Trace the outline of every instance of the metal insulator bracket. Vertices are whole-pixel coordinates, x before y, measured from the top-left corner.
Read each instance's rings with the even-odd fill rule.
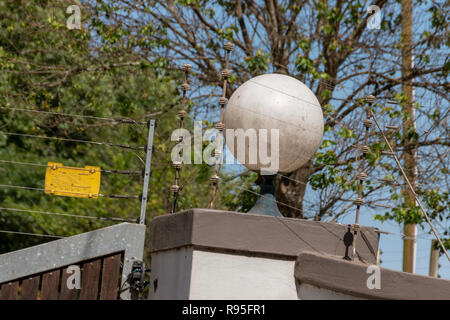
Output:
[[[363,121],[365,127],[369,129],[370,128],[373,126],[373,122],[369,119],[367,119]]]
[[[391,130],[393,130],[398,131],[399,129],[399,127],[395,126],[386,126],[386,129]]]
[[[352,202],[354,203],[354,204],[358,206],[362,206],[364,204],[364,200],[362,198],[358,198]]]
[[[366,180],[368,176],[365,172],[361,172],[361,173],[357,175],[357,179],[363,181],[365,181]]]
[[[232,51],[234,47],[234,46],[231,42],[227,42],[224,46],[224,49],[228,51]]]
[[[192,70],[192,66],[189,64],[185,64],[183,67],[183,71],[188,72],[190,72]]]
[[[189,91],[190,89],[190,85],[188,83],[184,83],[179,87],[184,91]]]
[[[226,105],[228,103],[228,99],[224,97],[221,97],[219,100],[219,105]]]
[[[219,180],[219,176],[217,175],[213,175],[210,179],[211,183],[213,184],[217,184]]]
[[[229,78],[231,75],[231,71],[229,69],[225,69],[221,71],[221,74],[223,78]]]
[[[370,95],[366,97],[366,102],[372,104],[375,100],[376,99],[375,96],[371,95]]]
[[[173,164],[174,168],[179,169],[182,167],[182,162],[173,162]]]
[[[184,119],[186,117],[187,113],[185,110],[180,110],[178,113],[179,118]]]
[[[224,123],[220,122],[216,124],[215,127],[217,130],[222,131],[223,131],[225,127]]]

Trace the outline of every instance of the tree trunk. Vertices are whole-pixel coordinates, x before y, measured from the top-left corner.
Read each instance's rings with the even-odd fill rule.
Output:
[[[303,198],[305,194],[307,183],[312,170],[313,159],[310,160],[310,161],[296,171],[282,176],[279,174],[275,180],[275,194],[277,201],[278,201],[287,205],[277,204],[280,211],[284,216],[294,218],[305,218],[303,210]],[[297,151],[301,153],[301,150]]]

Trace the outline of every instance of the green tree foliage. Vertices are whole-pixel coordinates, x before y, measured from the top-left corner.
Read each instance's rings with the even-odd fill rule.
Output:
[[[0,1],[0,131],[4,132],[102,142],[142,147],[146,144],[148,131],[145,125],[113,122],[106,119],[132,119],[143,122],[151,118],[158,119],[148,206],[148,219],[167,212],[171,199],[169,189],[174,177],[169,154],[175,142],[171,141],[171,133],[178,125],[179,94],[177,86],[181,79],[180,73],[175,70],[166,72],[158,59],[143,59],[126,43],[119,40],[122,35],[118,29],[104,27],[90,15],[88,10],[82,9],[82,29],[68,30],[66,9],[73,1],[24,1]],[[143,151],[91,144],[34,138],[0,133],[0,160],[14,161],[45,165],[49,162],[59,162],[67,166],[83,167],[87,165],[99,166],[103,169],[142,171],[145,155]],[[39,191],[0,187],[0,207],[71,214],[94,217],[117,217],[135,221],[140,213],[140,201],[133,199],[91,199],[51,196]],[[0,230],[6,230],[67,236],[110,225],[110,221],[76,218],[0,209]],[[0,184],[40,188],[44,187],[45,167],[4,163],[0,163]],[[208,177],[198,178],[198,172],[206,169],[194,167],[183,172],[182,181],[184,188],[179,201],[183,208],[205,206],[208,198]],[[125,175],[102,173],[100,194],[140,195],[142,188],[141,175]],[[50,239],[0,233],[0,253],[36,244]],[[106,120],[67,116],[38,112],[27,112],[13,109],[22,109],[99,117]],[[187,127],[193,125],[188,118]]]

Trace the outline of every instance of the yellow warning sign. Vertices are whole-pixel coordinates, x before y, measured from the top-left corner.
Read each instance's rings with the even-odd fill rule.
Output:
[[[49,162],[46,170],[45,183],[45,193],[47,194],[63,196],[87,198],[98,198],[100,189],[101,171],[100,167],[92,166],[85,166],[84,168],[68,167],[63,166],[61,163],[57,163]]]

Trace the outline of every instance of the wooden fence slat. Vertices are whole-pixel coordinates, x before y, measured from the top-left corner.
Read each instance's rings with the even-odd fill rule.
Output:
[[[37,296],[39,288],[40,275],[37,276],[31,277],[24,280],[22,282],[21,289],[22,287],[21,294],[21,300],[37,300]]]
[[[71,289],[68,288],[67,283],[67,279],[73,274],[67,273],[68,266],[67,268],[63,268],[62,272],[61,289],[60,293],[59,300],[76,300],[78,295],[79,290],[75,288]]]
[[[48,272],[42,275],[42,280],[41,295],[40,299],[43,300],[57,300],[58,298],[58,289],[60,274],[60,270],[55,270],[51,272]]]
[[[99,259],[94,261],[83,264],[82,279],[80,296],[80,300],[97,300],[100,271],[101,259]]]
[[[16,282],[11,282],[2,284],[0,290],[0,300],[15,300],[17,299],[19,283],[18,281],[14,281]]]
[[[120,253],[113,256],[105,258],[103,261],[102,282],[101,285],[100,300],[117,300],[118,288],[120,284],[119,280],[120,267],[121,259],[121,255]]]

